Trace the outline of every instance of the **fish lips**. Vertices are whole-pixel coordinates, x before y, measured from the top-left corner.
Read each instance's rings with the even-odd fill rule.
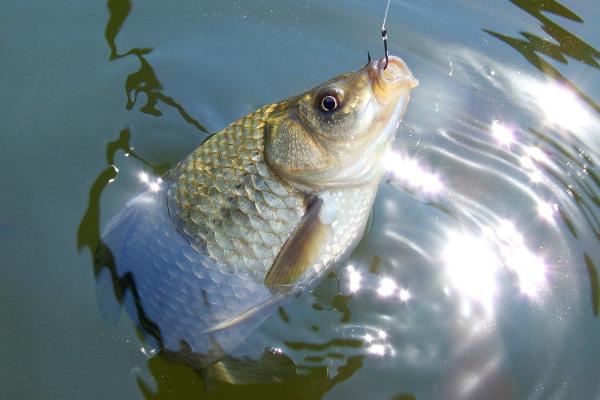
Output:
[[[387,61],[385,56],[370,62],[364,67],[371,83],[375,95],[380,103],[388,103],[390,99],[395,97],[400,94],[405,90],[409,91],[419,85],[419,81],[414,76],[404,61],[397,56],[389,55]]]

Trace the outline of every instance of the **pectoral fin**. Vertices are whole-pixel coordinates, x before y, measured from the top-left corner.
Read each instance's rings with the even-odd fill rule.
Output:
[[[292,284],[300,278],[309,267],[313,265],[324,243],[330,228],[328,224],[321,223],[320,212],[323,206],[323,199],[317,197],[311,203],[308,208],[299,225],[284,245],[267,274],[264,281],[266,285],[272,286],[287,285]]]
[[[241,313],[219,323],[204,331],[203,333],[210,333],[218,331],[229,328],[233,326],[249,319],[258,315],[258,314],[265,311],[276,305],[280,304],[286,297],[286,293],[280,293],[270,298],[266,301],[256,305],[250,309],[246,310]]]

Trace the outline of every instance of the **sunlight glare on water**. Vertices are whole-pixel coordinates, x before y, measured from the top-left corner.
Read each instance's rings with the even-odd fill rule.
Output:
[[[494,120],[491,126],[491,130],[492,134],[499,144],[506,146],[510,146],[515,140],[513,130],[508,127],[504,125],[498,120]]]
[[[151,179],[149,175],[144,171],[143,171],[139,173],[139,178],[142,183],[146,185],[148,189],[150,189],[152,192],[156,192],[160,191],[161,187],[162,179],[159,177],[155,179]]]
[[[365,234],[355,251],[328,272],[321,282],[271,309],[267,303],[259,327],[183,333],[210,344],[223,338],[225,345],[207,354],[194,354],[172,327],[199,315],[198,311],[174,306],[166,300],[192,298],[211,308],[229,305],[221,275],[202,277],[217,280],[210,293],[192,290],[179,265],[134,276],[120,273],[101,233],[120,209],[145,202],[136,212],[156,210],[169,186],[165,173],[216,131],[258,108],[301,93],[334,76],[363,67],[368,52],[377,59],[383,54],[380,29],[386,3],[358,1],[160,2],[113,0],[86,5],[63,0],[31,7],[23,2],[6,2],[0,17],[2,45],[2,140],[3,202],[0,208],[0,243],[3,247],[2,296],[4,373],[0,376],[0,398],[127,399],[273,398],[342,399],[346,398],[472,400],[481,399],[599,399],[600,341],[600,135],[600,8],[596,3],[570,0],[537,1],[429,2],[391,1],[386,22],[389,51],[404,60],[421,84],[413,90],[392,149],[382,161],[386,172]],[[133,253],[148,265],[166,255],[149,256],[161,242]],[[142,228],[178,238],[174,225],[148,224]],[[163,313],[170,323],[160,326],[148,316],[148,304]],[[171,283],[143,292],[141,283],[160,281]],[[139,240],[127,229],[118,243]],[[202,276],[199,261],[189,276]],[[233,295],[250,299],[243,287]]]
[[[522,82],[525,91],[532,97],[534,102],[542,112],[545,117],[547,123],[554,124],[560,127],[575,131],[580,131],[583,129],[588,129],[593,126],[595,121],[597,121],[587,108],[582,101],[577,98],[572,91],[554,82],[547,83],[537,81],[533,79],[529,79]]]
[[[490,245],[483,239],[473,236],[457,232],[450,232],[442,255],[447,271],[448,281],[458,292],[460,296],[464,296],[469,301],[479,303],[487,313],[491,313],[494,307],[493,303],[497,290],[496,283],[498,270],[500,262]]]
[[[361,288],[361,283],[362,277],[359,271],[357,271],[352,265],[348,265],[350,266],[347,266],[348,280],[348,288],[351,293],[353,293],[358,292]]]
[[[433,195],[442,191],[444,187],[438,175],[424,167],[417,159],[406,157],[392,151],[388,151],[382,160],[387,170],[391,172],[395,178],[406,183],[411,187],[423,192],[423,193]]]

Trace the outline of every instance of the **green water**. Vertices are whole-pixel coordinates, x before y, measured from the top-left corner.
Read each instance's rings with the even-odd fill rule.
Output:
[[[379,56],[382,51],[379,29],[385,6],[383,1],[140,2],[112,1],[106,2],[9,2],[0,15],[0,105],[2,192],[0,219],[1,278],[0,283],[0,398],[308,398],[469,399],[600,399],[600,286],[600,184],[596,164],[600,158],[600,63],[600,8],[592,2],[576,1],[392,1],[388,17],[389,51],[403,58],[420,81],[394,144],[399,155],[419,162],[419,169],[406,163],[382,186],[376,203],[373,227],[351,258],[317,288],[265,322],[262,332],[299,366],[296,375],[278,384],[232,385],[208,382],[190,368],[149,355],[126,314],[114,325],[103,318],[97,300],[92,255],[104,223],[140,188],[139,171],[160,174],[196,147],[207,135],[260,106],[296,94],[344,71],[357,69],[366,62],[366,52]],[[434,190],[422,183],[433,176],[440,180]],[[353,272],[361,275],[360,288],[352,287]]]

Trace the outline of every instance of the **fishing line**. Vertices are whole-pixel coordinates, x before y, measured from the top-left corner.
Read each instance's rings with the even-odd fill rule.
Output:
[[[384,46],[385,58],[385,65],[383,69],[385,70],[387,68],[388,64],[388,59],[387,38],[387,31],[385,27],[387,17],[390,4],[390,0],[388,0],[381,29],[381,33]]]

